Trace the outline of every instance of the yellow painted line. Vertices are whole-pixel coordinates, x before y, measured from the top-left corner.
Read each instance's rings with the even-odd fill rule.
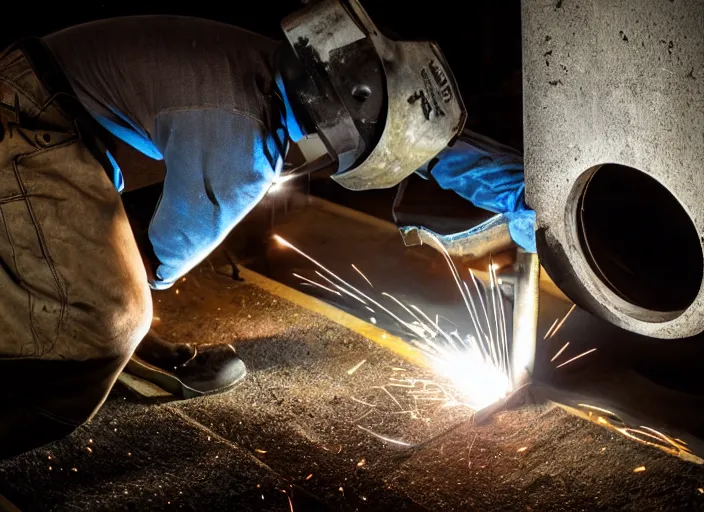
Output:
[[[567,413],[599,426],[619,435],[624,436],[623,429],[611,424],[605,414],[601,415],[595,413],[591,414],[581,409],[554,402],[559,407]],[[637,440],[629,436],[630,440],[658,449],[668,454],[699,465],[704,465],[704,460],[691,452],[685,447],[677,447],[656,443],[647,443]]]
[[[339,309],[318,299],[287,286],[246,268],[238,265],[239,275],[247,282],[297,305],[321,315],[338,324],[355,332],[412,363],[425,368],[430,367],[430,361],[421,351],[398,337],[392,335],[384,330]]]

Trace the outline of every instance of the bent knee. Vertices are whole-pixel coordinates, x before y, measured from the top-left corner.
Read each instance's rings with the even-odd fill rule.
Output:
[[[126,353],[129,357],[137,346],[145,336],[150,329],[153,313],[153,308],[151,294],[148,284],[144,281],[126,288],[121,296],[121,299],[109,316],[109,323],[108,327],[110,338],[117,342],[117,348],[120,353]]]
[[[126,361],[149,330],[152,318],[152,303],[150,290],[146,281],[142,282],[124,283],[117,289],[110,290],[95,299],[92,304],[73,304],[68,310],[69,328],[69,336],[79,343],[72,343],[71,359],[87,359],[107,357],[117,357]]]

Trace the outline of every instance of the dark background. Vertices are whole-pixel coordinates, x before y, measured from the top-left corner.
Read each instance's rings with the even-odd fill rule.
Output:
[[[389,33],[404,39],[431,39],[438,42],[446,55],[460,85],[469,115],[468,127],[517,148],[522,148],[521,47],[520,0],[501,0],[494,2],[462,2],[461,9],[451,0],[412,3],[398,0],[362,0],[363,4],[374,21]],[[48,6],[33,2],[12,2],[13,13],[4,12],[0,34],[0,46],[4,47],[20,37],[41,36],[69,26],[98,19],[129,15],[170,14],[203,17],[236,25],[276,39],[283,39],[279,25],[281,18],[303,6],[298,0],[264,0],[253,2],[199,2],[197,7],[189,3],[162,4],[155,2],[125,3],[54,3]]]

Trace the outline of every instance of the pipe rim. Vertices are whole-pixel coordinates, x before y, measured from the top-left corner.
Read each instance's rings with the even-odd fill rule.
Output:
[[[702,277],[697,294],[686,308],[674,311],[659,311],[643,307],[626,300],[606,285],[593,269],[584,251],[580,238],[578,222],[580,200],[588,183],[595,173],[606,165],[630,166],[616,162],[606,162],[589,167],[573,183],[569,197],[566,203],[565,218],[565,231],[566,241],[565,252],[575,274],[585,290],[617,319],[616,324],[630,331],[645,335],[668,339],[694,335],[704,330],[704,318],[696,313],[704,309],[704,265],[702,269]],[[636,169],[662,185],[677,201],[692,222],[695,232],[697,232],[691,213],[672,190],[651,174]],[[704,238],[697,235],[700,249],[704,258]]]

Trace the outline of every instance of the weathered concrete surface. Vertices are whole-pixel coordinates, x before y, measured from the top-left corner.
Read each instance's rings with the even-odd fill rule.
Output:
[[[691,217],[700,236],[704,233],[704,173],[704,0],[525,0],[522,4],[524,63],[524,116],[527,201],[537,211],[539,238],[546,237],[542,263],[563,275],[573,266],[578,286],[591,299],[586,306],[613,323],[642,334],[666,338],[694,335],[704,329],[704,287],[688,310],[676,318],[653,322],[636,319],[640,313],[606,288],[590,269],[579,248],[574,227],[576,202],[575,191],[581,187],[583,173],[597,165],[611,163],[626,165],[640,170],[657,179],[675,195]]]

